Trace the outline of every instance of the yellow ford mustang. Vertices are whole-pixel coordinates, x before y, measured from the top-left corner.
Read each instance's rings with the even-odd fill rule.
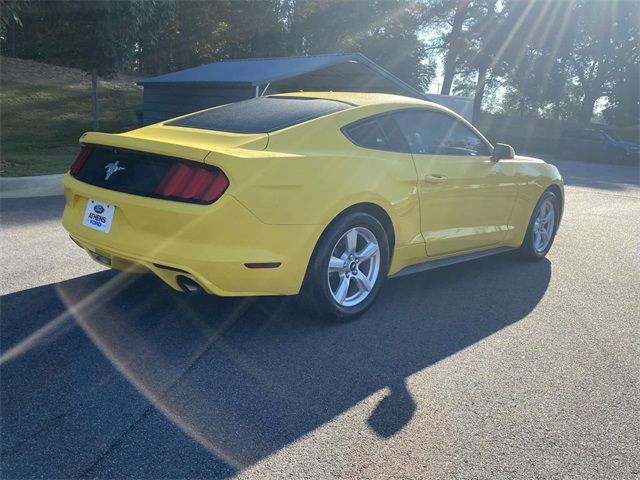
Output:
[[[388,276],[398,276],[517,248],[530,258],[543,258],[551,247],[563,210],[563,182],[557,168],[537,159],[515,156],[511,147],[501,144],[492,146],[473,126],[451,111],[434,103],[392,95],[324,92],[290,94],[261,97],[202,111],[121,134],[87,133],[80,138],[82,150],[64,179],[66,203],[62,222],[74,240],[96,260],[115,269],[145,268],[177,290],[199,291],[226,296],[305,294],[313,305],[332,316],[346,318],[360,313],[370,306]]]

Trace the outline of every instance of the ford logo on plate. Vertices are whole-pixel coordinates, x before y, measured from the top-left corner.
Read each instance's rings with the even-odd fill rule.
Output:
[[[102,214],[104,211],[104,207],[103,207],[100,205],[95,205],[93,209],[94,209],[94,212],[98,214]]]

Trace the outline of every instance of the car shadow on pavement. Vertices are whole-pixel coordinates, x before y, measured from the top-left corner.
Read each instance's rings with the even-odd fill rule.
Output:
[[[406,378],[528,316],[544,295],[551,277],[551,262],[523,262],[511,253],[389,281],[374,306],[358,320],[340,324],[307,315],[293,297],[245,298],[190,297],[173,291],[153,277],[104,272],[2,296],[2,348],[3,450],[14,456],[9,473],[86,476],[187,477],[232,475],[306,435],[382,389],[387,391],[362,426],[385,439],[397,434],[410,422],[417,406],[406,385]],[[97,442],[100,449],[67,434],[66,429],[101,432],[127,415],[105,407],[114,402],[108,387],[117,381],[134,386],[147,402],[126,426]],[[46,460],[56,442],[68,442],[60,456],[75,452],[78,471],[56,471]],[[42,469],[26,471],[20,455],[30,455],[40,447]],[[61,441],[41,433],[54,415],[67,415],[56,425]],[[87,396],[98,413],[79,417]],[[20,451],[20,445],[28,441],[31,448]]]

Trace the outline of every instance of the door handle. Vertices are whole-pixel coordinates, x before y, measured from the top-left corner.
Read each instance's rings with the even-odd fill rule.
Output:
[[[431,175],[427,175],[423,178],[425,183],[434,184],[440,184],[446,181],[447,177],[443,175],[438,174],[435,174]]]

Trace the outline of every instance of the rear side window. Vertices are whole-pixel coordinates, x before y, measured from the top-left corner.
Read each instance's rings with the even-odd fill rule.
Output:
[[[366,148],[383,149],[389,149],[389,142],[382,127],[377,119],[373,119],[373,120],[362,122],[347,129],[346,132],[349,138],[358,145]]]
[[[373,149],[406,153],[410,151],[407,143],[403,135],[395,121],[389,114],[383,114],[353,123],[343,128],[343,132],[352,142],[361,147]]]
[[[333,100],[297,97],[260,97],[214,108],[165,123],[165,125],[247,134],[258,133],[268,133],[350,108],[350,104]]]

